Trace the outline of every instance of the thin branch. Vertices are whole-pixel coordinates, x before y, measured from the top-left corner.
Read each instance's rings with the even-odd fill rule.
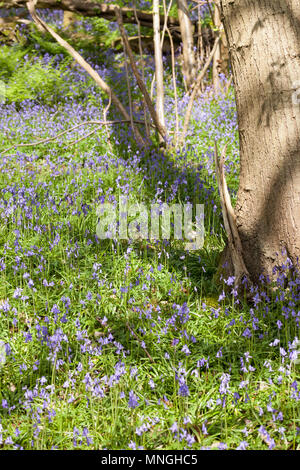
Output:
[[[133,115],[132,100],[130,84],[129,79],[129,74],[127,60],[127,55],[125,46],[123,38],[122,37],[123,49],[124,57],[125,69],[126,81],[127,87],[127,91],[129,104],[129,108],[130,116],[132,127],[134,129],[133,119]]]
[[[197,29],[198,27],[197,42],[197,69],[198,71],[203,63],[204,54],[203,39],[201,31],[202,29],[202,24],[200,11],[200,7],[198,4],[198,6],[194,8],[197,8],[198,18]],[[201,90],[202,92],[202,88],[201,86]]]
[[[175,118],[175,133],[174,137],[175,145],[175,150],[177,147],[177,145],[179,133],[179,124],[178,107],[177,86],[176,82],[175,63],[175,57],[173,40],[169,29],[166,23],[166,30],[168,34],[170,42],[171,50],[171,55],[172,73],[172,77],[174,93]],[[167,1],[163,0],[164,11],[165,17],[166,18],[168,17],[169,9],[167,12],[166,9],[166,2]],[[172,3],[172,0],[171,0],[169,6],[170,7]]]
[[[67,148],[80,142],[86,139],[90,136],[92,135],[102,127],[99,126],[95,129],[94,129],[87,134],[78,139],[71,142],[67,144],[66,148]]]
[[[213,58],[212,77],[213,83],[213,87],[215,92],[220,91],[221,87],[220,78],[220,74],[221,52],[221,41],[222,40],[220,40]],[[221,17],[220,10],[217,4],[215,3],[214,7],[213,16],[212,18],[214,27],[217,31],[216,35],[220,35]],[[220,38],[221,39],[221,35]]]
[[[164,11],[165,17],[162,31],[161,40],[161,47],[162,49],[163,45],[165,34],[166,29],[167,31],[168,26],[168,22],[169,14],[173,1],[174,0],[170,0],[167,10],[166,11],[165,4],[164,5]]]
[[[109,146],[109,147],[112,152],[112,147],[111,143],[109,130],[107,122],[107,114],[109,109],[111,105],[111,94],[109,94],[109,99],[108,103],[103,112],[103,116],[105,121],[105,126],[107,135],[107,139]]]
[[[195,98],[202,81],[207,71],[214,56],[214,54],[217,49],[218,44],[220,40],[220,37],[217,37],[215,41],[214,46],[208,58],[204,67],[198,77],[196,81],[190,98],[185,116],[183,129],[181,137],[181,143],[183,142],[186,135],[190,120],[191,116],[192,109]]]
[[[136,4],[136,0],[134,0],[133,3],[135,19],[136,19],[138,32],[138,40],[140,59],[141,63],[142,75],[142,79],[144,83],[145,81],[145,72],[144,67],[143,50],[141,34],[141,27],[139,19],[137,13]],[[143,109],[145,125],[146,135],[149,140],[150,136],[150,133],[148,124],[147,111],[147,107],[144,95],[143,97]]]
[[[159,0],[153,0],[153,30],[154,38],[153,36],[154,45],[155,67],[156,89],[156,112],[161,123],[165,128],[164,102],[164,92],[163,69],[162,50],[160,38],[160,24],[159,17],[160,19],[159,8]]]

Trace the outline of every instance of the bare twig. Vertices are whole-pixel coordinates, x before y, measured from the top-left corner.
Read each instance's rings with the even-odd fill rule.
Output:
[[[129,107],[130,117],[133,130],[134,129],[133,120],[133,115],[132,100],[130,84],[129,79],[129,74],[127,62],[127,55],[124,40],[122,36],[123,49],[124,55],[125,72],[126,76],[127,91],[128,95]]]
[[[214,92],[216,92],[220,91],[221,87],[220,76],[221,50],[221,37],[220,32],[221,22],[221,15],[220,10],[217,4],[215,2],[213,14],[212,20],[213,19],[214,28],[217,30],[216,34],[220,36],[220,40],[219,42],[213,58],[212,76]]]
[[[172,72],[172,77],[174,93],[175,118],[175,136],[174,134],[175,150],[177,147],[177,143],[179,135],[179,124],[178,107],[177,86],[176,82],[175,63],[175,59],[174,46],[172,36],[169,29],[167,25],[167,21],[166,20],[165,27],[169,37],[171,50]],[[165,17],[167,20],[168,16],[169,10],[167,12],[166,7],[166,2],[167,1],[163,0],[164,12]],[[171,0],[169,5],[169,9],[172,3],[172,0]]]
[[[134,0],[133,3],[135,19],[136,19],[138,32],[138,41],[140,58],[142,74],[142,79],[144,83],[145,81],[144,61],[143,56],[142,38],[141,35],[141,27],[139,19],[137,13],[136,4],[136,0]],[[144,119],[145,125],[146,135],[149,140],[150,137],[150,133],[148,124],[147,111],[147,107],[144,95],[143,98],[143,107]]]
[[[165,128],[164,102],[164,90],[163,69],[162,50],[160,36],[160,23],[159,4],[159,0],[153,0],[153,30],[154,38],[153,36],[154,46],[155,68],[156,90],[156,111],[160,122]],[[160,136],[160,142],[163,137]]]
[[[200,6],[198,5],[193,9],[197,8],[198,19],[197,24],[198,33],[197,36],[197,70],[201,69],[200,68],[200,64],[202,64],[203,46],[203,41],[201,33],[202,24],[201,19],[200,10]]]
[[[130,117],[124,107],[110,87],[106,84],[96,71],[92,68],[78,52],[62,38],[36,14],[35,7],[36,0],[29,0],[26,5],[30,13],[32,18],[37,26],[50,33],[53,38],[73,57],[76,61],[94,80],[106,94],[110,95],[112,101],[118,109],[125,119],[130,121]],[[137,129],[135,129],[135,133],[136,133],[139,144],[143,146],[145,143],[141,135]]]
[[[167,10],[165,8],[165,4],[164,6],[164,10],[165,16],[162,30],[161,41],[161,47],[163,47],[164,38],[165,36],[165,32],[168,26],[168,22],[169,14],[173,1],[174,0],[170,0]]]

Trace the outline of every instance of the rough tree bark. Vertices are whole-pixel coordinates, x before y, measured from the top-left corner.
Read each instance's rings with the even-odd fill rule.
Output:
[[[154,41],[155,63],[156,90],[156,110],[159,120],[163,127],[165,127],[164,102],[164,89],[163,70],[162,51],[160,37],[160,21],[159,4],[159,0],[153,0],[153,25]]]
[[[196,63],[195,58],[194,45],[193,32],[194,28],[189,16],[187,1],[185,0],[177,0],[178,12],[178,17],[180,25],[182,43],[183,51],[183,75],[184,75],[187,88],[188,89],[190,88],[194,81],[196,73]]]
[[[300,255],[300,101],[294,89],[299,84],[300,70],[300,0],[220,0],[221,14],[228,42],[235,87],[240,143],[240,180],[235,214],[246,266],[253,280],[257,280],[261,272],[272,276],[272,267],[286,260],[285,250],[290,259],[295,263]]]

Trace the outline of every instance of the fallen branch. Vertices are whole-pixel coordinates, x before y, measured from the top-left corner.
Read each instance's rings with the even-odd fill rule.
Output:
[[[241,242],[236,223],[236,219],[233,207],[232,206],[231,201],[226,182],[224,170],[224,162],[226,153],[227,145],[225,145],[221,153],[221,157],[219,162],[217,145],[215,141],[215,150],[214,154],[215,158],[215,164],[218,187],[220,195],[222,212],[225,230],[228,238],[228,247],[234,269],[235,287],[239,286],[245,276],[250,283],[250,276],[243,259],[243,250]]]
[[[94,129],[87,134],[78,139],[77,139],[73,141],[68,144],[67,144],[66,148],[67,148],[80,142],[86,139],[92,135],[100,129],[100,126],[95,129]]]
[[[112,101],[125,119],[130,121],[130,117],[126,110],[115,94],[112,90],[102,79],[99,75],[85,60],[76,50],[63,39],[49,26],[36,14],[35,7],[36,0],[29,0],[26,4],[32,18],[38,27],[50,33],[53,38],[73,57],[76,61],[94,80],[107,95],[110,96]],[[136,128],[134,126],[133,131],[137,137],[138,143],[143,146],[145,145],[144,139]]]
[[[86,1],[78,0],[38,0],[36,4],[36,9],[50,9],[68,11],[87,17],[98,17],[113,21],[115,20],[115,9],[116,5],[112,3],[108,4],[103,3],[103,4],[93,1],[85,0]],[[152,13],[140,10],[136,10],[137,17],[141,25],[153,29],[153,24]],[[9,9],[12,8],[20,8],[25,7],[28,0],[3,0],[1,3],[1,8]],[[136,22],[134,8],[122,7],[122,14],[124,19],[124,23],[135,24]],[[179,27],[179,21],[175,18],[171,17],[167,19],[169,27]],[[160,19],[162,27],[165,20],[163,16]]]
[[[128,322],[126,324],[127,327],[131,333],[136,339],[139,343],[142,348],[145,352],[148,357],[153,364],[154,362],[154,361],[150,354],[148,352],[146,348],[142,346],[142,342],[141,341],[135,333],[131,328]]]
[[[36,4],[36,9],[47,9],[69,11],[84,17],[94,17],[103,18],[109,21],[115,21],[115,14],[114,9],[116,5],[112,3],[103,4],[90,0],[38,0]],[[140,10],[136,10],[136,14],[135,16],[134,8],[122,7],[123,22],[129,24],[137,24],[136,15],[141,26],[153,29],[153,18],[151,12]],[[167,17],[167,24],[172,34],[173,40],[180,43],[182,39],[180,31],[179,20],[173,17]],[[21,8],[26,7],[27,0],[1,0],[1,9]],[[195,29],[194,37],[198,37],[198,23],[194,21],[193,25]],[[165,23],[165,16],[161,15],[160,18],[161,28]],[[203,38],[205,41],[205,33]]]
[[[10,150],[21,147],[27,147],[36,146],[47,143],[53,141],[62,136],[82,126],[87,125],[105,125],[103,126],[110,125],[121,124],[126,123],[131,124],[131,120],[129,118],[128,120],[102,121],[95,120],[91,121],[86,121],[82,123],[76,125],[66,130],[61,132],[55,136],[38,141],[29,143],[23,143],[19,144],[17,143],[6,149],[0,153],[0,155],[7,153]],[[135,124],[145,125],[144,122],[138,121],[134,121]],[[86,137],[90,136],[88,134]]]

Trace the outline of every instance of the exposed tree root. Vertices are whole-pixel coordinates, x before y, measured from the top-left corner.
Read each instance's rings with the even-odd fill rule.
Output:
[[[248,287],[251,282],[249,273],[244,262],[242,246],[236,223],[236,219],[233,207],[232,206],[231,201],[226,182],[224,170],[224,160],[225,158],[227,145],[226,144],[222,150],[220,159],[219,160],[217,145],[215,141],[215,164],[218,187],[220,195],[222,212],[224,223],[224,225],[228,239],[228,248],[231,260],[235,279],[234,286],[238,288],[245,277],[248,281]]]

